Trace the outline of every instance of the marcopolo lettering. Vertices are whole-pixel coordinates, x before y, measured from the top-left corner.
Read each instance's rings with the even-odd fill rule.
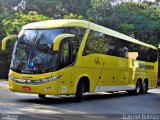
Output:
[[[140,62],[139,67],[139,68],[148,69],[152,69],[153,71],[154,67],[155,66],[142,64]]]

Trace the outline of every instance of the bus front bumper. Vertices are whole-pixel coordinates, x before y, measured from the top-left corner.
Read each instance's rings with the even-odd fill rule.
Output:
[[[28,93],[37,94],[52,95],[57,95],[57,92],[58,80],[53,81],[41,84],[34,84],[36,85],[32,84],[21,84],[17,83],[14,81],[10,79],[9,78],[8,84],[9,82],[9,89],[14,92],[21,92]]]

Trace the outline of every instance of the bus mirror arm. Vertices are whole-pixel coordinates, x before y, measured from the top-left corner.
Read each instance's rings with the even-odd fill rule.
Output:
[[[158,47],[158,51],[160,54],[160,43]]]
[[[83,51],[82,56],[87,56],[87,52]]]
[[[54,42],[53,47],[53,51],[58,51],[59,49],[60,44],[62,40],[66,38],[75,37],[75,35],[73,34],[61,34],[59,35],[55,38],[53,44]]]
[[[2,41],[2,50],[5,50],[6,49],[6,45],[8,40],[12,40],[18,37],[16,36],[18,35],[12,35],[5,37]]]

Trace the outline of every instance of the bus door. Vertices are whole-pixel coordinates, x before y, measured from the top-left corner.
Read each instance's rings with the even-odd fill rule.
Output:
[[[76,56],[73,56],[73,45],[70,41],[69,43],[69,40],[67,40],[71,38],[66,38],[68,39],[63,40],[60,46],[59,56],[58,60],[59,68],[59,74],[63,75],[62,76],[59,80],[58,90],[58,94],[70,94],[71,92],[71,87],[73,86],[71,86],[73,82],[72,79],[72,65],[74,61],[74,57]]]

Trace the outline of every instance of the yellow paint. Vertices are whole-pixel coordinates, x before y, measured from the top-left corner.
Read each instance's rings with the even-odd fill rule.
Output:
[[[5,37],[2,41],[2,50],[5,50],[6,48],[6,44],[8,40],[12,40],[18,37],[16,36],[18,35],[13,35]]]
[[[53,51],[58,51],[59,49],[60,44],[63,39],[66,38],[71,37],[75,37],[75,35],[71,34],[61,34],[57,36],[54,41],[53,47]]]
[[[81,20],[77,20],[67,19],[69,20],[65,19],[62,19],[58,20],[50,20],[38,22],[31,23],[24,26],[23,29],[48,29],[52,28],[65,27],[70,27],[77,26],[85,28],[88,28],[89,22],[87,21]]]
[[[38,94],[54,95],[67,94],[76,94],[77,85],[79,81],[82,77],[87,77],[90,83],[90,87],[89,89],[91,93],[95,91],[96,86],[131,86],[131,85],[135,86],[137,79],[141,78],[143,82],[146,77],[149,81],[149,88],[155,88],[157,84],[158,68],[158,61],[154,63],[140,61],[134,60],[138,53],[130,53],[128,57],[133,59],[123,58],[99,54],[90,54],[86,56],[82,55],[90,30],[93,30],[105,33],[105,34],[114,36],[131,42],[145,46],[151,48],[158,50],[156,47],[146,44],[127,36],[117,32],[86,21],[76,20],[51,20],[47,21],[32,23],[27,25],[22,28],[25,29],[47,29],[61,27],[73,27],[75,26],[80,27],[87,28],[86,32],[82,41],[75,63],[57,71],[52,72],[43,74],[22,74],[14,72],[10,69],[10,75],[18,79],[33,80],[38,80],[55,76],[62,74],[60,78],[51,82],[46,83],[38,85],[20,84],[16,83],[9,79],[9,86],[10,90],[17,92],[24,92]],[[59,50],[59,45],[62,39],[66,37],[74,37],[70,34],[62,34],[56,38],[53,48],[54,52]],[[139,68],[139,64],[142,64],[154,66],[153,70],[149,69],[145,69]],[[31,87],[31,92],[22,90],[22,86],[27,86]],[[62,88],[66,88],[66,92],[62,91]],[[94,64],[98,60],[100,64]],[[46,88],[50,88],[50,90],[45,91]]]
[[[51,94],[57,95],[58,84],[58,80],[57,80],[50,82],[38,85],[34,85],[22,84],[15,83],[15,82],[9,79],[9,88],[11,91],[18,92],[36,93],[37,94],[44,94],[53,95]],[[38,74],[40,75],[34,74],[21,74],[14,72],[11,70],[10,69],[9,75],[13,76],[18,79],[27,80],[38,80],[46,78],[51,78],[49,77],[55,76],[59,74],[59,72],[54,72],[54,74],[52,73]],[[27,86],[31,87],[31,91],[26,91],[22,90],[22,86]],[[50,90],[49,91],[45,91],[46,87],[47,88],[50,87]]]

